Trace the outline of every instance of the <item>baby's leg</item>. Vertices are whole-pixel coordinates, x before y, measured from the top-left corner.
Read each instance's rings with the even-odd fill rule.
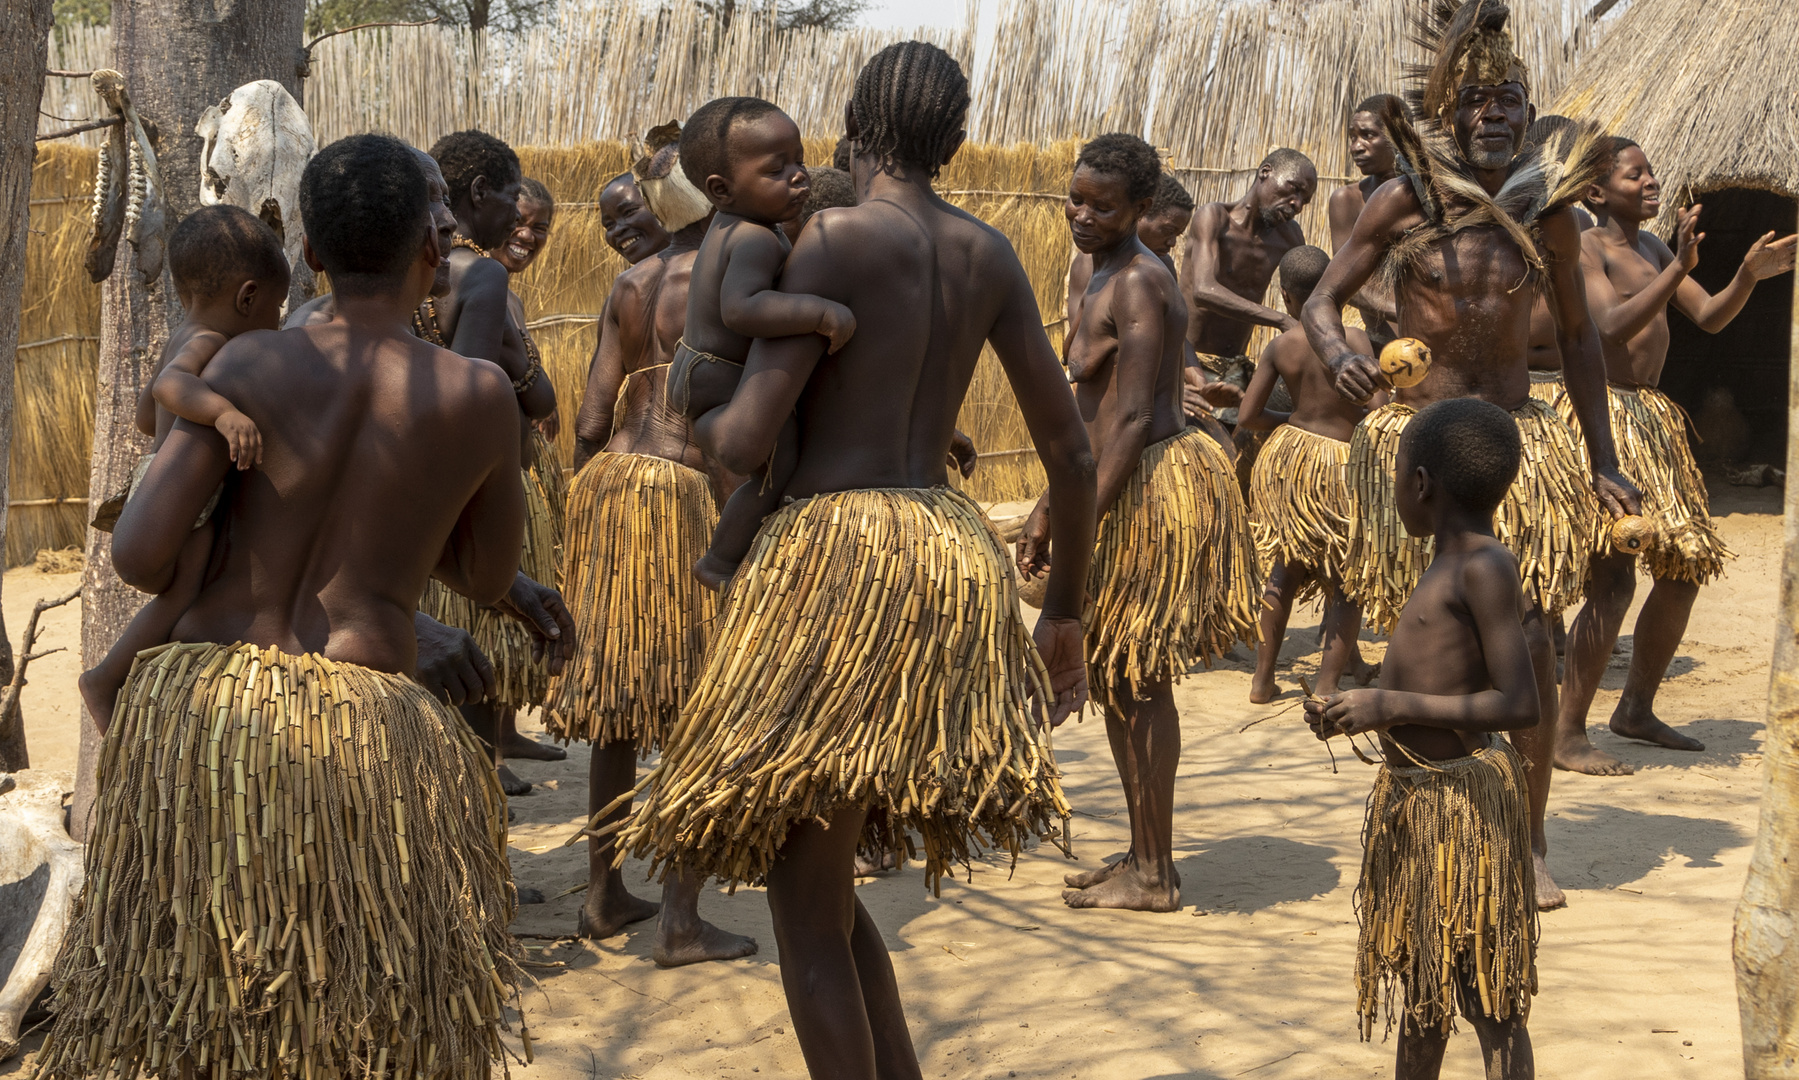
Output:
[[[168,589],[149,600],[130,622],[101,662],[78,677],[78,688],[89,713],[102,733],[108,729],[118,692],[123,687],[138,652],[167,642],[176,623],[197,597],[211,550],[215,527],[209,522],[191,533],[178,556],[175,575]]]
[[[743,365],[727,361],[709,360],[687,350],[678,350],[668,375],[670,403],[690,420],[695,420],[712,409],[729,403],[742,376]]]
[[[790,416],[778,437],[774,454],[765,469],[749,478],[732,493],[722,511],[708,550],[694,565],[693,572],[706,586],[715,590],[721,589],[747,555],[764,518],[776,510],[797,465],[797,424]]]

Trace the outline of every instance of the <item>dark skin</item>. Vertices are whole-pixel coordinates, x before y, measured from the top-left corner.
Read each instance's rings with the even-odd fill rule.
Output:
[[[1795,236],[1776,241],[1772,231],[1755,241],[1728,286],[1714,297],[1690,277],[1704,234],[1697,231],[1701,206],[1679,212],[1676,251],[1640,226],[1660,214],[1662,193],[1649,161],[1639,146],[1623,148],[1609,177],[1588,191],[1587,202],[1598,223],[1582,235],[1582,266],[1590,304],[1604,354],[1608,380],[1622,388],[1657,385],[1670,344],[1667,309],[1674,306],[1706,332],[1717,333],[1741,310],[1757,282],[1793,269]],[[1622,775],[1635,771],[1629,765],[1591,745],[1586,717],[1636,589],[1635,555],[1608,552],[1592,558],[1587,601],[1572,625],[1565,684],[1558,725],[1555,761],[1558,767],[1598,775]],[[1656,578],[1634,629],[1634,648],[1625,687],[1608,725],[1615,734],[1678,750],[1701,751],[1704,744],[1669,727],[1653,712],[1656,693],[1682,638],[1699,586],[1679,579]]]
[[[1270,165],[1261,168],[1246,194],[1235,203],[1211,203],[1199,208],[1189,229],[1180,281],[1191,312],[1186,338],[1196,352],[1227,357],[1241,355],[1255,326],[1266,325],[1285,331],[1298,326],[1295,318],[1260,303],[1285,252],[1306,242],[1296,218],[1312,198],[1317,186],[1316,171],[1309,166],[1289,167],[1277,174]]]
[[[1185,426],[1181,406],[1186,308],[1170,268],[1139,238],[1138,225],[1154,198],[1130,199],[1127,178],[1077,166],[1064,208],[1076,248],[1091,261],[1092,271],[1084,292],[1072,299],[1066,358],[1077,404],[1097,461],[1097,511],[1106,514],[1136,470],[1146,447],[1179,434]],[[1180,754],[1180,727],[1169,678],[1119,688],[1105,714],[1107,733],[1125,794],[1132,834],[1131,848],[1123,859],[1091,874],[1069,875],[1063,899],[1069,906],[1168,912],[1179,908],[1179,885],[1172,854],[1173,789]],[[1016,546],[1020,573],[1033,577],[1050,567],[1052,497],[1045,494],[1028,517]]]
[[[1346,244],[1367,201],[1380,186],[1398,175],[1397,152],[1379,117],[1368,111],[1358,111],[1351,116],[1348,128],[1349,155],[1363,177],[1360,181],[1339,188],[1331,194],[1327,205],[1331,237],[1331,252],[1336,252]],[[1353,302],[1362,315],[1366,325],[1385,330],[1384,338],[1397,336],[1397,315],[1392,295],[1377,282],[1372,282],[1361,290]]]
[[[650,210],[632,175],[627,172],[612,180],[602,191],[599,200],[601,221],[607,245],[633,266],[667,247],[670,239],[669,233]]]
[[[1406,442],[1401,443],[1396,491],[1400,516],[1410,534],[1436,536],[1435,557],[1407,602],[1392,637],[1379,689],[1357,689],[1305,702],[1306,718],[1319,738],[1376,732],[1389,761],[1404,762],[1409,755],[1432,761],[1464,756],[1488,744],[1489,732],[1530,730],[1539,723],[1534,663],[1520,620],[1525,603],[1515,559],[1493,534],[1492,509],[1478,510],[1460,504],[1434,481],[1427,463],[1415,462]],[[1495,1020],[1475,1010],[1464,1010],[1479,1039],[1487,1077],[1497,1080],[1528,1080],[1535,1075],[1533,1050],[1523,1017]],[[1401,1025],[1396,1072],[1398,1080],[1436,1080],[1449,1037],[1435,1027],[1423,1031],[1408,1020]],[[1467,1000],[1479,1001],[1478,992],[1469,984]]]
[[[1398,286],[1399,333],[1422,340],[1433,351],[1433,365],[1422,383],[1397,391],[1397,400],[1417,408],[1450,397],[1477,397],[1511,411],[1528,397],[1527,343],[1534,290],[1527,287],[1529,265],[1510,237],[1498,228],[1469,228],[1439,241],[1421,270],[1409,274]],[[1571,209],[1538,220],[1540,254],[1556,300],[1552,307],[1568,392],[1586,441],[1596,496],[1612,516],[1637,512],[1639,493],[1618,471],[1605,397],[1603,364],[1579,269],[1580,228]],[[1410,185],[1396,179],[1380,187],[1359,216],[1349,242],[1337,253],[1302,312],[1309,341],[1333,376],[1339,394],[1363,402],[1385,385],[1374,357],[1349,345],[1341,322],[1340,307],[1374,276],[1387,250],[1409,230],[1428,224]],[[1535,110],[1518,83],[1461,87],[1450,125],[1463,155],[1475,162],[1474,177],[1491,194],[1502,188]],[[1547,872],[1544,824],[1551,773],[1557,705],[1553,645],[1545,613],[1534,602],[1524,624],[1535,660],[1541,719],[1538,728],[1512,736],[1527,762],[1539,905],[1546,910],[1561,906],[1566,900]]]
[[[1251,431],[1269,432],[1284,423],[1346,443],[1369,408],[1385,403],[1383,394],[1367,405],[1347,401],[1336,392],[1328,373],[1314,355],[1302,329],[1281,333],[1266,348],[1244,395],[1237,427]],[[1249,699],[1257,705],[1272,701],[1280,692],[1273,676],[1294,600],[1305,583],[1317,575],[1317,568],[1276,560],[1265,584],[1260,620],[1262,637],[1257,647],[1257,664]],[[1365,686],[1377,671],[1362,661],[1357,646],[1361,617],[1360,607],[1345,595],[1340,580],[1331,579],[1321,630],[1322,658],[1316,679],[1323,692],[1336,690],[1344,674],[1354,666],[1357,680]],[[1266,406],[1278,379],[1284,379],[1295,404],[1291,413],[1269,411]],[[1300,312],[1305,299],[1283,289],[1283,300],[1289,312]],[[1369,349],[1365,332],[1352,328],[1347,331],[1352,344]]]
[[[1044,330],[1028,278],[1003,235],[934,194],[930,166],[947,163],[962,140],[956,138],[938,164],[857,156],[852,164],[859,205],[818,212],[798,241],[782,275],[782,291],[826,297],[848,306],[857,320],[858,334],[825,365],[825,340],[816,334],[757,341],[751,348],[741,382],[730,404],[706,414],[695,427],[700,441],[728,467],[747,472],[768,459],[785,419],[797,410],[800,458],[785,493],[799,499],[822,492],[883,487],[929,487],[946,483],[946,457],[958,411],[984,344],[991,343],[1008,376],[1046,471],[1053,504],[1051,534],[1066,556],[1053,568],[1035,638],[1050,675],[1049,719],[1059,724],[1086,694],[1080,613],[1094,524],[1093,461],[1082,423]],[[810,1075],[845,1080],[920,1077],[891,965],[879,933],[852,887],[853,848],[865,808],[842,809],[828,829],[809,821],[792,828],[767,881],[786,996]]]

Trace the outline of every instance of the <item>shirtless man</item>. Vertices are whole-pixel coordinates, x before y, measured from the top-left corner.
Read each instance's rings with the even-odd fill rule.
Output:
[[[798,405],[800,460],[786,491],[795,501],[770,518],[721,605],[721,624],[703,674],[620,845],[741,880],[765,876],[793,1027],[812,1077],[848,1080],[920,1077],[886,945],[854,890],[851,869],[859,840],[893,848],[905,828],[926,835],[927,876],[975,849],[967,818],[986,789],[977,823],[1008,845],[1051,827],[1061,801],[1054,777],[1021,762],[1048,749],[1023,704],[1032,663],[1005,553],[973,503],[946,488],[945,459],[956,415],[983,345],[991,342],[1008,375],[1049,477],[1056,560],[1037,633],[1057,722],[1086,696],[1080,608],[1094,526],[1093,463],[1083,428],[1021,265],[1001,234],[936,196],[931,179],[961,145],[969,91],[956,61],[932,45],[909,41],[883,49],[859,74],[849,114],[859,205],[819,212],[796,243],[780,287],[844,302],[857,317],[858,335],[826,362],[824,338],[809,335],[755,343],[733,402],[704,416],[695,433],[726,466],[746,474],[766,461],[782,426]],[[870,623],[855,654],[836,654],[878,602],[877,589],[899,610],[967,614]],[[1003,762],[977,745],[976,726],[1024,751]],[[781,792],[738,783],[767,766],[792,779]],[[912,708],[906,694],[863,691],[864,677],[954,709]],[[874,837],[863,830],[871,803],[888,809],[888,826]],[[925,804],[904,793],[929,788],[961,808],[953,821],[936,793]],[[742,602],[750,581],[765,583],[765,602]],[[810,761],[836,759],[843,769],[799,769]],[[808,604],[814,595],[846,597],[843,603]],[[831,528],[838,513],[864,528]]]
[[[696,254],[712,217],[703,199],[683,217],[680,200],[646,201],[644,210],[670,238],[665,247],[619,274],[609,298],[576,429],[576,476],[570,487],[565,583],[576,626],[571,667],[551,684],[545,722],[557,737],[591,742],[589,811],[596,814],[632,791],[638,758],[660,749],[700,668],[716,608],[716,598],[693,578],[689,569],[711,540],[718,508],[737,480],[715,468],[701,451],[684,416],[666,406],[666,373],[686,320],[688,289]],[[660,906],[627,892],[610,839],[589,840],[590,884],[577,925],[579,934],[599,941],[660,913],[651,956],[662,967],[750,955],[758,950],[753,938],[730,934],[700,919],[696,906],[703,878],[673,872],[666,881]],[[672,143],[639,165],[657,174],[654,192],[681,173]],[[628,801],[605,821],[628,814]]]
[[[1350,116],[1347,128],[1350,155],[1363,179],[1339,188],[1331,194],[1327,205],[1333,254],[1347,244],[1355,223],[1367,201],[1380,186],[1398,175],[1397,155],[1389,132],[1392,125],[1410,122],[1403,100],[1392,94],[1377,94],[1364,99]],[[1362,318],[1364,328],[1369,328],[1375,356],[1384,344],[1398,335],[1392,293],[1378,282],[1370,282],[1352,303]]]
[[[327,146],[307,165],[301,187],[308,265],[331,273],[337,317],[321,326],[243,334],[222,348],[202,378],[257,423],[264,445],[259,469],[238,473],[218,432],[183,420],[173,427],[114,532],[113,562],[126,582],[155,593],[166,584],[200,507],[227,481],[212,572],[165,647],[139,655],[103,758],[96,828],[109,842],[89,847],[85,910],[66,940],[55,1026],[38,1062],[57,1078],[150,1068],[186,1075],[210,1070],[207,1053],[231,1046],[240,1070],[258,1075],[325,1073],[376,1055],[398,1072],[476,1073],[500,1058],[507,984],[517,985],[516,946],[504,929],[514,907],[504,844],[504,804],[491,766],[458,719],[407,677],[415,668],[414,609],[432,576],[483,604],[500,602],[514,578],[524,525],[514,397],[503,370],[426,344],[407,332],[411,313],[430,290],[440,255],[426,215],[426,179],[407,147],[391,138],[360,134]],[[195,925],[212,925],[231,941],[266,943],[255,966],[241,965],[220,948],[200,948],[158,980],[141,979],[141,949],[169,950]],[[294,926],[329,926],[329,969],[305,949],[275,945]],[[161,816],[141,817],[141,801],[191,781],[193,792]],[[259,1007],[185,1010],[221,985]],[[296,861],[336,868],[333,883],[289,873]],[[200,767],[222,744],[238,769]],[[147,766],[128,747],[153,742],[163,750]],[[188,863],[209,848],[226,872]],[[151,878],[128,868],[171,867]]]
[[[1109,133],[1085,145],[1077,157],[1065,209],[1075,245],[1092,266],[1085,292],[1072,298],[1066,352],[1069,376],[1098,464],[1096,507],[1101,519],[1088,589],[1094,606],[1085,642],[1091,693],[1100,704],[1129,814],[1131,843],[1125,858],[1093,872],[1068,876],[1063,897],[1068,906],[1169,912],[1179,909],[1179,884],[1172,853],[1173,794],[1180,753],[1180,725],[1171,686],[1197,660],[1254,634],[1251,611],[1233,612],[1214,581],[1255,566],[1254,548],[1219,533],[1217,494],[1234,495],[1238,487],[1230,463],[1202,430],[1185,426],[1181,405],[1187,311],[1172,272],[1140,238],[1140,219],[1152,208],[1161,169],[1154,149],[1137,136]],[[1016,549],[1020,573],[1029,579],[1051,564],[1049,538],[1053,500],[1046,494],[1026,520]]]
[[[1682,413],[1656,387],[1668,354],[1670,304],[1708,333],[1718,333],[1741,310],[1757,282],[1794,269],[1796,237],[1775,240],[1771,231],[1754,242],[1728,286],[1714,297],[1690,277],[1704,234],[1696,232],[1701,206],[1679,212],[1676,251],[1640,226],[1660,213],[1660,189],[1648,158],[1634,141],[1611,139],[1612,170],[1586,197],[1598,224],[1582,235],[1582,263],[1589,302],[1604,353],[1610,415],[1625,472],[1643,489],[1643,515],[1655,526],[1655,539],[1641,556],[1654,584],[1636,623],[1630,670],[1609,726],[1615,734],[1679,750],[1702,751],[1703,743],[1672,729],[1653,713],[1655,694],[1679,644],[1699,588],[1721,572],[1730,554],[1711,521],[1704,481],[1691,454]],[[1573,623],[1554,759],[1559,767],[1600,775],[1628,774],[1633,768],[1590,744],[1585,718],[1635,591],[1637,555],[1605,550],[1590,562],[1587,602]]]
[[[1539,904],[1550,909],[1566,902],[1546,870],[1543,822],[1549,788],[1556,707],[1555,668],[1546,616],[1578,596],[1578,573],[1593,545],[1594,509],[1586,485],[1613,516],[1636,511],[1638,493],[1619,472],[1604,400],[1603,365],[1579,270],[1579,231],[1570,204],[1585,187],[1585,174],[1576,169],[1541,204],[1527,195],[1524,205],[1483,204],[1479,212],[1503,214],[1532,239],[1529,253],[1498,224],[1457,228],[1460,216],[1477,211],[1438,177],[1426,182],[1432,202],[1423,205],[1415,185],[1396,179],[1376,191],[1303,311],[1308,338],[1347,398],[1364,401],[1385,384],[1376,360],[1348,344],[1340,310],[1378,271],[1397,281],[1399,331],[1430,346],[1435,361],[1423,382],[1397,392],[1397,403],[1376,410],[1358,426],[1351,452],[1351,548],[1345,572],[1364,579],[1345,583],[1374,619],[1390,623],[1428,557],[1424,545],[1384,526],[1395,516],[1391,482],[1378,486],[1411,411],[1447,397],[1477,397],[1507,409],[1524,425],[1525,463],[1500,513],[1525,577],[1525,629],[1532,650],[1541,709],[1539,726],[1513,736],[1530,765],[1531,825]],[[1466,3],[1435,28],[1442,42],[1423,89],[1427,174],[1444,169],[1497,194],[1516,166],[1532,111],[1524,67],[1512,52],[1502,3]],[[1586,439],[1590,478],[1581,478],[1582,463],[1571,433],[1547,407],[1529,398],[1526,353],[1533,279],[1548,276],[1569,392]]]

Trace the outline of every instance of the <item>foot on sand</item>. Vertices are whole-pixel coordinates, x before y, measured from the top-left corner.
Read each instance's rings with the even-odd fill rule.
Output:
[[[503,791],[508,798],[528,795],[532,789],[532,784],[519,778],[505,764],[500,764],[497,768],[499,780]]]
[[[578,936],[593,940],[602,940],[620,934],[626,926],[655,917],[662,907],[659,903],[641,899],[625,891],[620,887],[613,896],[604,894],[591,898],[581,908],[578,923]]]
[[[1533,864],[1538,911],[1555,910],[1566,906],[1567,901],[1564,893],[1551,877],[1543,855],[1533,851]]]
[[[1382,667],[1382,662],[1369,663],[1364,660],[1352,665],[1347,673],[1353,680],[1357,686],[1364,687],[1370,686],[1379,678]]]
[[[902,860],[898,854],[892,851],[886,851],[874,858],[858,853],[854,863],[854,876],[858,878],[874,877],[902,868]]]
[[[1122,867],[1105,880],[1086,888],[1071,888],[1064,891],[1063,900],[1071,908],[1108,908],[1155,912],[1173,912],[1180,908],[1180,894],[1178,884],[1153,880],[1143,868],[1137,865],[1113,864]]]
[[[1280,695],[1281,691],[1275,679],[1271,676],[1264,680],[1258,675],[1253,677],[1248,700],[1253,704],[1265,704],[1270,702]]]
[[[652,958],[658,967],[671,968],[705,961],[735,959],[758,953],[758,943],[752,938],[726,932],[703,920],[698,920],[696,929],[670,930],[668,918],[659,922],[653,943]]]
[[[1611,716],[1609,727],[1614,733],[1623,737],[1646,742],[1672,749],[1697,752],[1706,749],[1702,742],[1677,732],[1650,712],[1626,712],[1621,703]]]
[[[1594,747],[1583,732],[1579,739],[1558,738],[1553,760],[1556,768],[1600,776],[1613,776],[1630,775],[1634,773],[1634,767]]]
[[[567,753],[563,747],[538,742],[515,732],[503,739],[500,751],[501,758],[546,761],[560,761],[566,759]]]
[[[1123,869],[1130,857],[1128,852],[1124,858],[1104,865],[1097,869],[1090,871],[1066,874],[1064,880],[1066,886],[1074,890],[1082,890],[1090,888],[1109,879]]]

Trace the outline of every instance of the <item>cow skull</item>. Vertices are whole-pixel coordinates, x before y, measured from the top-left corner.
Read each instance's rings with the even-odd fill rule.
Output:
[[[202,205],[235,204],[264,220],[282,240],[291,267],[298,262],[303,231],[298,199],[302,171],[316,148],[308,119],[298,103],[281,84],[270,80],[258,80],[239,87],[218,106],[207,108],[194,129],[204,140],[199,198]]]

